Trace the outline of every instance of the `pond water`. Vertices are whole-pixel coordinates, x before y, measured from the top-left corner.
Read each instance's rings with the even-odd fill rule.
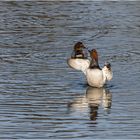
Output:
[[[122,139],[140,139],[140,45],[140,1],[130,2],[104,2],[106,1],[98,2],[79,2],[81,1],[69,2],[63,1],[25,2],[12,1],[10,2],[0,2],[0,139],[9,139],[13,138],[18,139],[83,139],[87,138]],[[104,88],[99,89],[88,87],[86,80],[83,74],[68,67],[66,61],[70,56],[73,46],[78,41],[82,41],[89,49],[96,48],[99,54],[99,62],[102,67],[105,61],[111,62],[114,75],[113,80]]]

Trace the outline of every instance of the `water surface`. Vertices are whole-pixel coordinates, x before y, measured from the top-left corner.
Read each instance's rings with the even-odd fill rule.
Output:
[[[36,138],[41,139],[66,139],[97,138],[112,139],[118,138],[140,139],[140,106],[139,102],[140,96],[140,47],[140,1],[130,2],[59,2],[55,1],[45,2],[12,2],[0,2],[0,79],[0,139],[9,139],[13,138],[22,139]],[[96,48],[99,53],[99,62],[102,67],[105,61],[111,62],[114,74],[113,80],[108,84],[106,88],[99,89],[95,89],[87,86],[85,78],[83,74],[68,67],[66,60],[70,56],[73,45],[78,41],[82,41],[89,49]]]

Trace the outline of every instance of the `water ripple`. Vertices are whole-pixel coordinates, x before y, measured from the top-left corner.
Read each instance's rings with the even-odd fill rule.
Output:
[[[1,62],[0,72],[0,139],[79,139],[92,139],[90,138],[112,139],[116,138],[121,139],[139,139],[140,122],[139,89],[139,82],[140,76],[139,67],[140,57],[139,19],[140,15],[139,11],[140,5],[138,1],[132,2],[119,2],[115,1],[101,2],[89,2],[75,1],[71,2],[51,1],[44,1],[36,2],[24,1],[20,2],[16,1],[11,1],[7,2],[0,2],[0,53],[0,64]],[[82,41],[89,49],[96,48],[99,53],[99,62],[102,66],[106,60],[111,62],[114,74],[113,80],[104,88],[99,89],[88,87],[85,77],[82,73],[69,68],[66,62],[71,53],[73,44],[78,41]]]

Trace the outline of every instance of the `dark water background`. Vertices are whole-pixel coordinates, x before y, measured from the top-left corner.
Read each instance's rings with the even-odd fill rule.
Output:
[[[38,2],[33,1],[27,2],[12,2],[0,2],[0,139],[11,139],[9,138],[25,139],[34,138],[43,139],[68,139],[96,138],[113,139],[129,139],[140,138],[140,1],[130,2],[80,2],[66,2],[62,1]],[[83,74],[68,67],[66,61],[70,55],[73,45],[78,41],[82,41],[89,49],[96,48],[99,53],[99,60],[102,67],[105,61],[111,62],[114,74],[113,80],[103,89],[95,89],[87,86],[85,78]]]

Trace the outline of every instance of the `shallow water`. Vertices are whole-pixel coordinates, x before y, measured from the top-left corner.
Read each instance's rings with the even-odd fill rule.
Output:
[[[0,64],[1,62],[0,71],[0,139],[8,139],[12,138],[23,139],[35,138],[42,139],[66,139],[97,138],[112,139],[117,138],[124,139],[133,138],[140,139],[140,106],[139,102],[140,96],[140,46],[140,2],[77,2],[16,2],[0,2]],[[83,74],[68,67],[66,60],[70,55],[73,45],[78,41],[83,41],[85,45],[91,49],[96,48],[99,53],[99,60],[102,67],[105,61],[111,62],[114,74],[113,80],[108,84],[106,88],[100,89],[91,88],[87,86],[85,78]]]

